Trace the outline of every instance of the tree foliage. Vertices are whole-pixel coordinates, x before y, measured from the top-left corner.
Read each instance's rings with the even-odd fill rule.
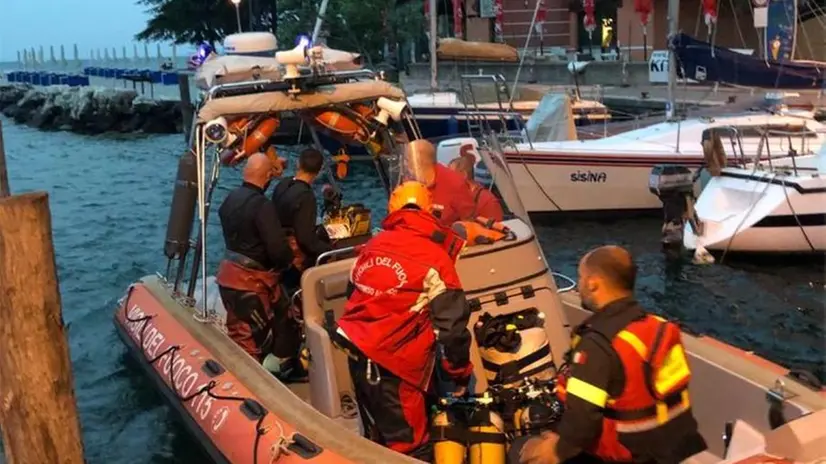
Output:
[[[333,0],[328,3],[322,30],[327,45],[333,48],[359,52],[372,61],[383,58],[385,45],[389,45],[391,53],[395,43],[418,39],[424,32],[423,4],[421,0],[406,1],[396,0]],[[229,0],[138,0],[139,4],[147,6],[152,16],[145,29],[136,35],[137,40],[171,41],[178,44],[207,42],[212,44],[219,43],[223,37],[237,31],[235,8]],[[321,0],[253,0],[253,18],[255,30],[268,30],[276,33],[281,49],[290,48],[299,34],[311,35],[317,17]],[[249,30],[249,0],[242,0],[240,7],[243,30]]]

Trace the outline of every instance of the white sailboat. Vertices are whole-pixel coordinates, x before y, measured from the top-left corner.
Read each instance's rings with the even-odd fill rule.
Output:
[[[789,111],[782,109],[774,112],[759,111],[709,119],[699,118],[677,122],[669,121],[600,139],[579,141],[575,140],[523,143],[504,148],[504,154],[528,211],[535,213],[638,210],[659,209],[661,205],[657,197],[648,192],[647,180],[653,166],[661,164],[677,164],[697,169],[705,164],[701,142],[703,131],[716,127],[734,127],[741,134],[744,153],[749,159],[756,154],[763,130],[775,135],[768,137],[769,153],[786,153],[792,149],[801,155],[817,153],[823,143],[826,131],[822,124],[814,120],[810,112]],[[737,162],[732,158],[730,164]]]
[[[826,249],[826,146],[816,155],[788,157],[759,162],[750,168],[734,167],[722,169],[721,173],[709,181],[697,201],[694,209],[701,224],[699,233],[689,225],[685,226],[683,243],[688,250],[698,250],[699,256],[703,256],[704,249],[719,251],[773,253],[823,253]]]
[[[504,153],[527,209],[534,213],[557,213],[646,210],[662,208],[659,199],[648,191],[647,180],[653,166],[661,164],[675,164],[697,169],[704,164],[701,141],[704,130],[717,127],[734,127],[742,138],[740,143],[747,158],[754,159],[763,132],[769,132],[767,154],[787,153],[792,150],[799,155],[812,155],[818,152],[826,135],[823,125],[814,120],[812,112],[788,110],[781,102],[767,111],[740,111],[729,116],[692,118],[681,121],[674,120],[669,113],[665,122],[597,140],[582,140],[529,141],[505,148]],[[674,108],[676,85],[676,64],[673,51],[669,57],[669,100],[667,114]],[[670,0],[668,13],[670,37],[677,36],[679,0]],[[770,95],[776,104],[778,95]],[[729,165],[737,161],[730,158]]]

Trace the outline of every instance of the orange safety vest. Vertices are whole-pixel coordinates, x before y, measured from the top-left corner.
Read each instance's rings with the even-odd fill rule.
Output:
[[[569,378],[569,371],[561,373],[558,382],[557,394],[563,402],[569,393],[594,404],[601,405],[604,415],[602,432],[598,441],[588,452],[606,461],[623,462],[632,462],[632,453],[619,442],[619,434],[643,433],[655,429],[674,418],[690,410],[688,386],[691,376],[680,337],[680,330],[677,325],[654,315],[648,315],[632,322],[611,338],[611,345],[623,364],[625,383],[622,393],[617,397],[612,397],[607,393],[576,378]],[[575,335],[572,344],[574,348],[579,341],[580,336]]]

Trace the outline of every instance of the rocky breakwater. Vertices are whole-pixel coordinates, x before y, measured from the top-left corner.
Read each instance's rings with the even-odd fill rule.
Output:
[[[25,84],[0,84],[0,111],[17,122],[44,130],[62,130],[88,134],[98,134],[108,132],[178,133],[182,131],[181,103],[177,101],[165,100],[153,100],[138,96],[135,91],[123,89],[60,86],[36,87]]]

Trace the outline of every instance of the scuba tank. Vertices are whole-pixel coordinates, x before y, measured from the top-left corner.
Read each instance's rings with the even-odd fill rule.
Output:
[[[466,448],[464,444],[454,440],[451,435],[461,433],[460,426],[457,425],[454,417],[451,411],[443,410],[439,410],[435,415],[432,420],[433,433],[432,434],[434,457],[433,464],[464,464],[466,461]]]
[[[499,414],[487,408],[482,408],[472,414],[469,421],[470,425],[469,430],[471,438],[471,443],[468,449],[469,464],[505,464],[507,451],[504,422]]]

